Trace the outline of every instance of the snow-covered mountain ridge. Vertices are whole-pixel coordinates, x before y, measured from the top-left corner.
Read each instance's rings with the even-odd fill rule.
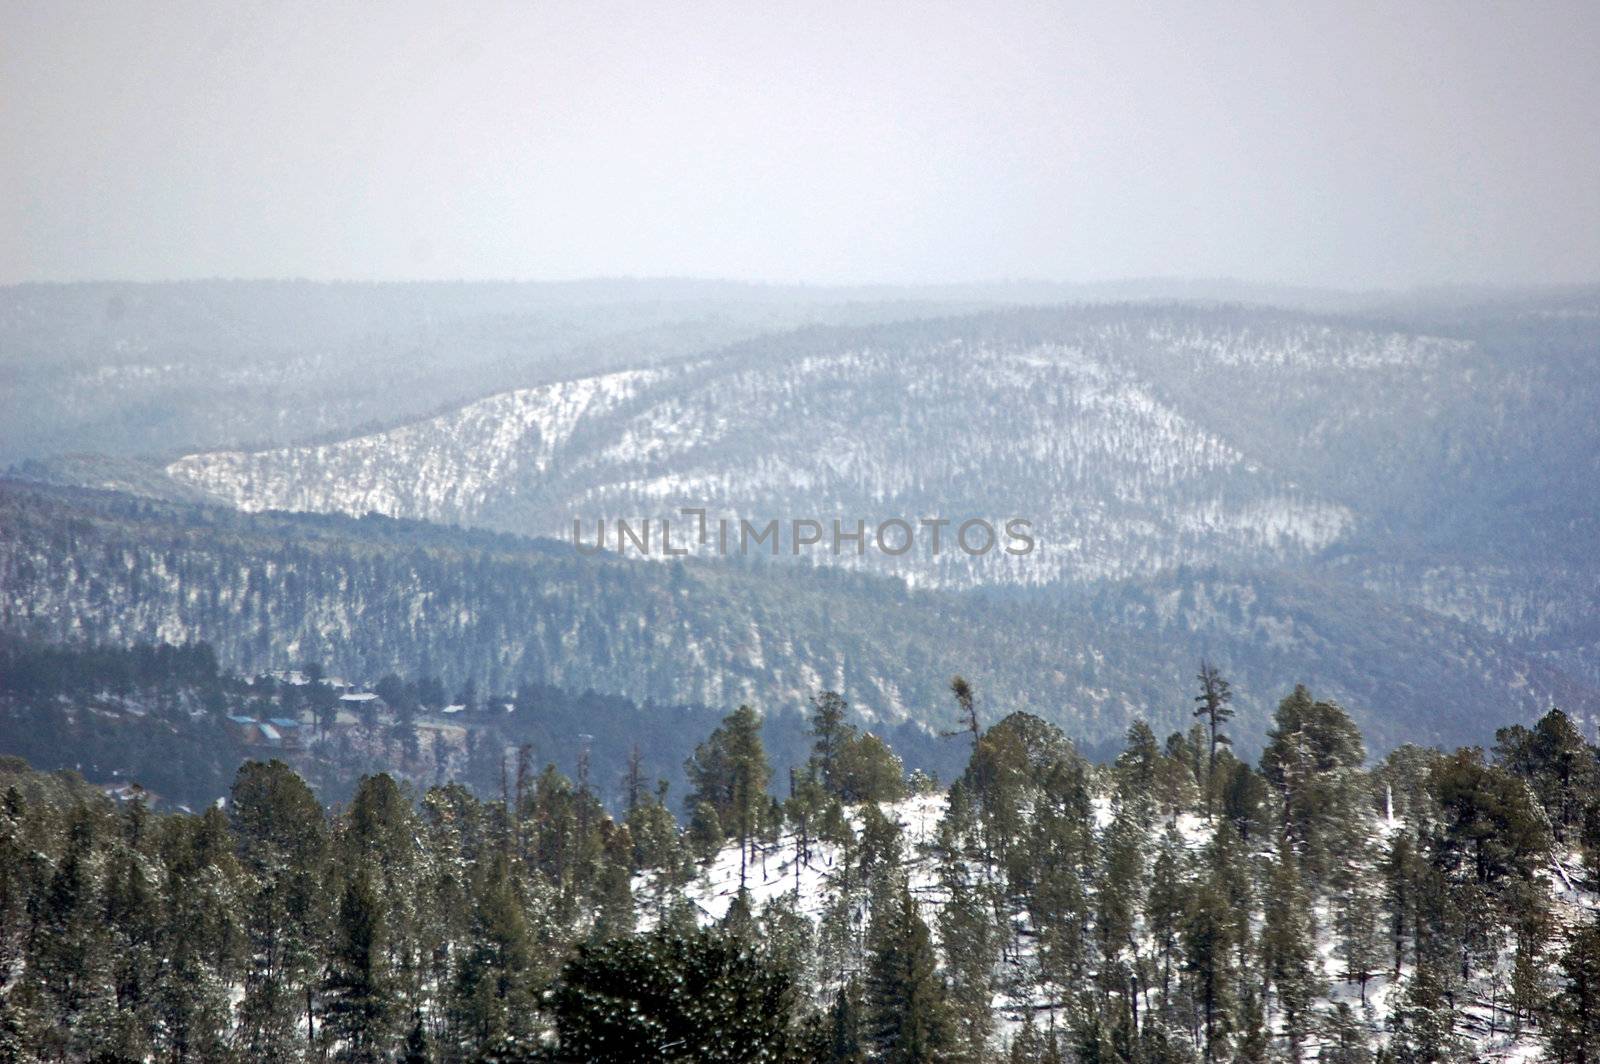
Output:
[[[381,433],[334,443],[253,453],[234,451],[184,457],[166,467],[173,478],[252,511],[267,509],[381,514],[449,522],[471,522],[504,484],[520,474],[543,475],[585,418],[598,419],[661,375],[651,371],[624,371],[514,391],[474,402],[449,415]]]
[[[1029,584],[1146,574],[1182,563],[1296,564],[1348,537],[1363,516],[1351,504],[1284,470],[1270,448],[1251,447],[1225,412],[1187,409],[1170,395],[1173,374],[1151,366],[1257,371],[1260,386],[1300,387],[1318,375],[1415,375],[1440,372],[1469,345],[1427,336],[1272,322],[1236,326],[1223,318],[1146,322],[1135,314],[1130,321],[1089,319],[1058,326],[1053,340],[1023,329],[997,335],[967,324],[807,339],[796,356],[754,348],[665,370],[610,373],[495,396],[427,420],[337,443],[186,455],[166,468],[173,479],[240,506],[412,517],[571,538],[572,522],[675,516],[681,507],[706,508],[714,518],[881,520],[929,515],[1027,518],[1038,532],[1040,549],[1024,561],[915,550],[902,557],[818,557],[823,562],[874,567],[926,585]],[[1310,434],[1337,434],[1342,415],[1333,410]]]

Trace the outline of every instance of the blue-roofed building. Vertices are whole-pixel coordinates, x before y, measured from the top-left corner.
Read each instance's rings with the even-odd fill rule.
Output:
[[[282,746],[290,748],[295,748],[301,745],[303,736],[305,732],[303,722],[295,718],[278,717],[269,719],[268,723],[280,733]]]

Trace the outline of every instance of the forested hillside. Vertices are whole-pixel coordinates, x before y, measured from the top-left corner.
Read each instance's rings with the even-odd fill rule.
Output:
[[[1393,560],[1435,556],[1536,581],[1542,565],[1579,559],[1571,544],[1593,534],[1600,449],[1589,413],[1600,394],[1591,358],[1600,340],[1592,300],[1577,296],[1441,316],[1373,319],[1247,307],[1132,305],[1044,308],[762,335],[640,376],[572,371],[567,381],[506,393],[388,430],[298,446],[192,453],[166,467],[173,480],[243,507],[386,514],[570,538],[573,519],[673,517],[681,505],[746,519],[1026,516],[1038,531],[1040,550],[1028,558],[869,554],[817,560],[898,572],[917,582],[1015,584],[1144,575],[1182,563],[1302,568],[1331,549]]]
[[[1346,703],[1382,750],[1404,741],[1481,742],[1507,716],[1528,720],[1553,703],[1586,713],[1597,704],[1592,688],[1466,624],[1383,602],[1367,591],[1292,577],[1187,569],[1141,581],[1021,594],[933,592],[828,568],[651,562],[579,555],[567,545],[379,519],[247,514],[105,493],[42,488],[13,482],[0,485],[0,628],[43,641],[211,643],[224,665],[248,677],[319,660],[335,673],[370,682],[387,673],[438,676],[453,689],[470,680],[493,692],[534,684],[619,695],[641,704],[756,705],[772,713],[794,712],[821,686],[843,690],[870,719],[940,729],[950,722],[951,706],[937,676],[959,670],[973,679],[993,712],[1024,709],[1068,729],[1095,753],[1111,749],[1133,719],[1144,716],[1167,730],[1187,716],[1186,676],[1202,655],[1225,662],[1241,688],[1239,739],[1252,747],[1265,736],[1269,692],[1302,679]]]
[[[657,702],[792,706],[818,684],[845,688],[866,714],[941,726],[944,701],[915,669],[924,660],[971,672],[997,703],[1070,725],[1089,747],[1112,742],[1133,715],[1171,718],[1187,662],[1202,654],[1225,660],[1241,681],[1243,737],[1258,742],[1268,709],[1258,693],[1302,679],[1344,700],[1383,749],[1400,740],[1480,741],[1491,720],[1561,704],[1591,713],[1600,679],[1600,631],[1593,613],[1600,457],[1593,353],[1600,341],[1594,289],[1320,301],[1340,313],[1210,304],[1130,303],[969,311],[1029,297],[1029,290],[834,291],[624,283],[566,286],[162,286],[7,290],[18,349],[81,365],[113,416],[145,423],[150,406],[175,419],[163,441],[200,440],[195,422],[272,425],[266,437],[153,458],[86,428],[82,443],[114,454],[46,457],[25,475],[177,501],[419,518],[571,540],[573,519],[638,519],[691,505],[738,517],[859,521],[1026,517],[1039,548],[1027,556],[942,554],[813,549],[807,560],[896,575],[913,588],[1002,589],[1000,596],[921,596],[891,583],[771,569],[586,565],[539,548],[482,545],[418,527],[373,549],[374,523],[298,524],[277,516],[164,556],[174,524],[215,527],[216,510],[151,509],[117,565],[72,550],[44,526],[86,519],[103,545],[123,534],[97,514],[16,519],[4,545],[33,555],[12,586],[45,588],[39,603],[14,590],[4,625],[42,637],[213,642],[228,665],[250,674],[317,656],[358,677],[421,671],[509,690],[526,681]],[[306,395],[238,384],[257,405],[246,419],[220,392],[127,388],[187,334],[211,337],[248,369],[297,346],[336,350],[305,373]],[[325,402],[383,403],[401,397],[367,429],[321,411]],[[418,376],[368,373],[377,354],[416,347]],[[477,389],[454,404],[436,378],[448,365]],[[210,381],[212,364],[199,358],[179,378]],[[47,402],[78,403],[77,393],[56,381]],[[84,308],[125,305],[90,324]],[[518,574],[535,563],[537,592]]]
[[[1233,756],[1230,686],[1215,670],[1201,669],[1193,728],[1164,741],[1138,721],[1113,764],[1090,764],[1058,729],[1031,715],[967,716],[965,769],[946,789],[903,768],[880,738],[851,724],[845,701],[826,691],[809,703],[810,759],[786,779],[773,779],[756,714],[741,707],[704,736],[686,763],[690,793],[664,803],[646,778],[571,778],[524,758],[506,765],[500,791],[484,796],[453,782],[419,791],[382,774],[363,777],[348,802],[330,810],[283,762],[250,761],[239,769],[226,804],[198,814],[153,814],[137,793],[117,805],[69,773],[41,776],[16,759],[0,760],[0,1052],[9,1060],[245,1060],[544,1061],[1049,1062],[1590,1060],[1600,1040],[1596,999],[1600,760],[1565,713],[1498,731],[1493,752],[1405,747],[1374,764],[1348,714],[1300,687],[1280,703],[1258,764]],[[957,677],[951,694],[966,711],[973,692]]]

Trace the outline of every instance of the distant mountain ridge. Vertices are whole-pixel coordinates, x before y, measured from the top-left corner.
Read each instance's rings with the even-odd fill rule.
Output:
[[[766,336],[672,367],[584,377],[491,397],[428,419],[334,443],[190,454],[166,466],[174,481],[244,508],[383,514],[569,538],[573,520],[675,516],[681,507],[706,507],[714,518],[880,520],[928,515],[1030,518],[1043,548],[1027,561],[955,554],[824,558],[936,585],[1037,584],[1145,575],[1178,565],[1302,566],[1329,548],[1362,548],[1431,535],[1437,506],[1460,507],[1487,477],[1512,487],[1522,475],[1508,449],[1533,445],[1512,404],[1573,403],[1562,419],[1585,418],[1573,395],[1540,395],[1541,364],[1521,367],[1478,338],[1412,332],[1396,325],[1262,309],[1124,305],[1028,310]],[[1600,460],[1600,437],[1581,421],[1573,426],[1578,459]],[[1584,484],[1571,509],[1577,520],[1583,494],[1600,504],[1600,490]],[[1508,513],[1482,515],[1505,528]],[[1600,393],[1592,379],[1577,395]]]

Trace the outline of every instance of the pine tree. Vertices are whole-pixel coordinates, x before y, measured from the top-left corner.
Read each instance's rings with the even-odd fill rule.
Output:
[[[400,1064],[433,1064],[434,1058],[430,1050],[427,1034],[422,1018],[419,1014],[414,1019],[410,1031],[407,1036]]]
[[[1394,1031],[1389,1048],[1398,1064],[1450,1064],[1470,1058],[1455,1029],[1456,1015],[1454,1007],[1443,989],[1435,965],[1426,961],[1417,966],[1393,1020]]]
[[[1322,1045],[1317,1058],[1320,1064],[1370,1064],[1373,1058],[1365,1030],[1348,1004],[1340,1001],[1325,1011],[1322,1022]]]
[[[357,868],[344,887],[334,925],[327,972],[322,985],[323,1009],[322,1038],[338,1059],[363,1064],[382,1060],[390,1043],[394,1018],[388,963],[384,913],[374,875],[364,866]]]
[[[72,814],[66,847],[41,897],[25,970],[39,997],[48,1004],[45,1014],[46,1054],[65,1056],[73,1049],[73,1039],[98,993],[107,960],[103,926],[95,910],[96,883],[93,876],[95,827],[89,810],[81,807]]]
[[[1520,1033],[1525,1025],[1531,1021],[1547,999],[1545,966],[1546,948],[1553,924],[1547,900],[1535,883],[1521,883],[1511,894],[1508,908],[1514,940],[1514,950],[1509,1001],[1513,1033]]]
[[[688,835],[688,840],[695,854],[701,861],[709,862],[717,855],[726,836],[721,820],[714,806],[709,801],[699,801],[692,806]]]
[[[790,1021],[784,1005],[788,988],[782,974],[760,960],[746,945],[719,932],[701,931],[685,937],[661,932],[582,945],[563,969],[552,1000],[559,1046],[552,1055],[556,1061],[590,1064],[634,1064],[641,1061],[694,1061],[714,1064],[777,1064],[788,1052]]]
[[[643,771],[642,754],[638,744],[634,743],[630,748],[627,769],[623,779],[625,809],[627,813],[632,814],[646,796],[645,791],[646,780]]]
[[[1590,921],[1574,931],[1560,960],[1564,984],[1552,1003],[1548,1035],[1551,1052],[1558,1064],[1595,1064],[1600,1061],[1600,926]]]
[[[741,888],[745,881],[751,841],[757,829],[760,812],[766,805],[766,789],[771,775],[760,734],[760,719],[750,707],[742,706],[724,720],[706,741],[700,744],[685,767],[692,787],[687,803],[691,812],[704,802],[714,810],[723,829],[732,829],[740,843]]]
[[[1470,882],[1491,887],[1506,877],[1526,879],[1547,859],[1552,842],[1543,817],[1529,799],[1526,786],[1505,770],[1483,763],[1480,750],[1467,748],[1437,762],[1428,781],[1442,813],[1434,835],[1435,863],[1456,882]]]
[[[1553,826],[1557,841],[1567,842],[1570,833],[1582,824],[1587,813],[1594,809],[1600,780],[1600,769],[1594,749],[1584,738],[1576,722],[1561,710],[1553,708],[1530,729],[1517,725],[1497,730],[1495,751],[1499,763],[1531,783]]]
[[[999,930],[993,922],[993,906],[983,877],[974,873],[969,862],[961,855],[947,851],[940,863],[940,880],[950,900],[939,912],[939,927],[950,978],[947,996],[956,1037],[970,1059],[979,1059],[987,1043],[994,1020],[992,1005],[996,963],[999,958]],[[1052,963],[1058,954],[1054,937],[1046,947]]]
[[[1180,948],[1184,925],[1185,904],[1188,892],[1183,879],[1184,858],[1182,841],[1175,824],[1169,823],[1152,867],[1151,886],[1146,898],[1144,911],[1146,927],[1151,943],[1160,991],[1159,1001],[1164,1015],[1170,1007],[1175,966],[1181,965]]]
[[[1382,865],[1386,906],[1389,913],[1389,929],[1393,950],[1393,975],[1401,974],[1406,943],[1416,925],[1417,893],[1415,885],[1419,871],[1413,838],[1404,830],[1393,836]]]
[[[1126,736],[1124,751],[1118,755],[1115,764],[1118,776],[1118,794],[1125,803],[1143,805],[1147,814],[1152,811],[1161,766],[1162,754],[1155,734],[1144,720],[1139,719],[1129,726]]]
[[[1209,732],[1209,756],[1208,763],[1210,772],[1214,777],[1219,745],[1231,745],[1232,739],[1222,731],[1233,715],[1231,685],[1214,665],[1202,660],[1197,678],[1200,684],[1200,694],[1193,699],[1198,704],[1193,715],[1202,719]]]
[[[931,936],[909,891],[902,885],[892,903],[873,913],[872,946],[866,990],[868,1040],[875,1050],[874,1060],[887,1064],[929,1064],[951,1060],[954,1039],[944,985],[937,972]]]
[[[962,726],[955,734],[965,733],[970,735],[974,748],[976,748],[981,732],[976,706],[976,696],[969,682],[963,676],[958,675],[953,677],[950,683],[950,690],[957,703],[960,722]]]
[[[1380,927],[1381,911],[1378,886],[1371,871],[1378,865],[1370,842],[1351,840],[1333,872],[1334,906],[1334,929],[1338,936],[1337,954],[1344,967],[1344,979],[1359,983],[1362,1005],[1366,1004],[1367,981],[1382,967],[1384,961]]]
[[[1267,786],[1260,776],[1248,765],[1233,758],[1232,754],[1225,751],[1218,757],[1219,764],[1213,775],[1214,790],[1220,789],[1221,812],[1229,821],[1242,840],[1248,843],[1264,830],[1264,810],[1267,800]]]
[[[322,890],[327,839],[321,806],[304,782],[281,762],[247,762],[236,775],[229,816],[247,878],[243,917],[249,955],[244,976],[244,997],[239,1006],[241,1047],[252,1056],[276,1060],[297,1053],[305,1040],[303,1029],[308,1018],[302,1005],[316,964],[317,940],[321,932]]]
[[[847,723],[848,703],[835,691],[824,691],[810,698],[813,709],[811,722],[814,739],[812,759],[818,776],[825,786],[833,788],[838,754],[854,729]]]
[[[1312,1028],[1311,1004],[1322,990],[1315,977],[1315,929],[1309,897],[1302,886],[1293,850],[1286,841],[1281,847],[1270,875],[1264,903],[1265,917],[1261,946],[1267,978],[1276,991],[1279,1008],[1284,1015],[1284,1028],[1291,1060],[1299,1061],[1304,1040]]]
[[[454,1028],[472,1044],[483,1045],[504,1035],[527,1035],[533,1007],[535,985],[539,974],[535,968],[533,935],[506,856],[497,852],[474,886],[469,937],[459,945],[462,957],[456,973],[451,1016]]]
[[[1238,1041],[1232,1064],[1267,1064],[1270,1057],[1270,1038],[1263,1003],[1263,995],[1258,987],[1252,985],[1247,988],[1240,1005],[1238,1027]]]
[[[826,1037],[819,1060],[828,1064],[865,1064],[866,1058],[861,1042],[862,1012],[859,987],[853,982],[839,987],[827,1014]]]
[[[1199,1012],[1204,1060],[1208,1062],[1225,1059],[1229,1036],[1233,1028],[1235,975],[1233,951],[1238,930],[1237,919],[1216,879],[1212,877],[1198,884],[1190,897],[1184,930],[1185,972],[1192,987],[1191,993]]]
[[[228,985],[240,943],[236,886],[241,874],[234,860],[226,816],[213,807],[197,818],[167,823],[167,836],[159,844],[166,862],[163,890],[164,931],[156,948],[163,960],[156,989],[157,1053],[179,1061],[226,1060],[229,1020]]]
[[[1366,751],[1358,728],[1343,709],[1332,702],[1315,701],[1305,687],[1300,686],[1279,704],[1261,759],[1261,772],[1280,797],[1284,830],[1313,883],[1319,880],[1336,828],[1361,820],[1364,789],[1361,770]]]
[[[1130,1014],[1137,1005],[1139,951],[1134,932],[1136,916],[1145,899],[1145,876],[1144,851],[1149,839],[1136,814],[1119,806],[1101,841],[1101,863],[1098,878],[1099,888],[1095,896],[1095,926],[1101,960],[1099,971],[1101,989],[1107,993],[1120,995]]]
[[[1087,922],[1090,912],[1086,880],[1090,872],[1085,857],[1091,845],[1088,816],[1083,816],[1069,788],[1045,787],[1045,798],[1036,805],[1028,851],[1027,910],[1037,934],[1037,959],[1039,975],[1053,997],[1081,980],[1087,968]]]

